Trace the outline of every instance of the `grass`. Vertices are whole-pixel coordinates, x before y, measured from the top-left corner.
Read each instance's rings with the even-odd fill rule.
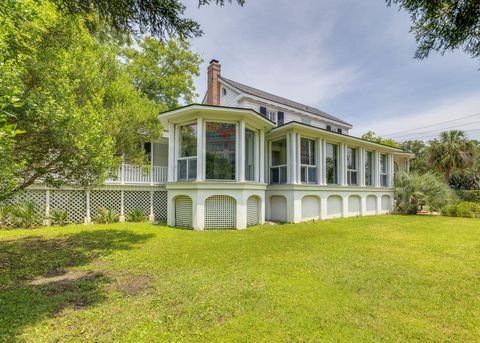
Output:
[[[418,341],[425,342],[478,341],[480,333],[480,222],[474,219],[416,216],[384,216],[333,220],[324,222],[250,228],[245,231],[212,231],[200,233],[141,223],[57,227],[28,230],[0,231],[0,341],[204,341],[273,342],[296,341],[383,341]]]

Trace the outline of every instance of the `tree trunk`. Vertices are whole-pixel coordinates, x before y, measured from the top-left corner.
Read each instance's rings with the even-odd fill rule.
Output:
[[[450,169],[446,170],[445,169],[444,175],[445,181],[447,185],[449,185],[450,175],[450,171],[451,173]]]

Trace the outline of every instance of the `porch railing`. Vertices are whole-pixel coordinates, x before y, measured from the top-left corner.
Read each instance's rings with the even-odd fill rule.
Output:
[[[161,166],[146,167],[138,165],[127,164],[123,164],[116,170],[112,171],[109,178],[107,179],[106,183],[111,184],[165,184],[167,180],[167,167]]]

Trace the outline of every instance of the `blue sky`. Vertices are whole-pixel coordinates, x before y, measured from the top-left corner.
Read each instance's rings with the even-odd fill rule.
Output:
[[[416,44],[413,34],[409,33],[410,21],[407,13],[386,5],[383,0],[304,0],[300,1],[278,0],[247,0],[244,8],[236,5],[196,7],[196,0],[190,0],[186,15],[200,22],[205,36],[191,40],[193,49],[205,59],[200,76],[195,82],[201,100],[206,88],[206,68],[211,57],[220,60],[224,76],[257,88],[310,105],[337,116],[353,124],[352,134],[359,135],[369,130],[385,135],[454,119],[478,113],[479,115],[432,127],[392,136],[399,139],[414,138],[431,139],[439,129],[454,126],[466,130],[479,129],[468,133],[473,137],[480,137],[480,59],[475,61],[461,51],[444,55],[434,53],[426,60],[413,60]]]

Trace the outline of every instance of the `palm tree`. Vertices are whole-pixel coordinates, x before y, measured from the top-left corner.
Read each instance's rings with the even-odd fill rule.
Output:
[[[472,166],[475,162],[477,154],[477,147],[474,141],[469,140],[466,136],[465,132],[460,130],[443,131],[440,135],[440,139],[433,140],[427,150],[427,165],[436,169],[444,173],[445,180],[448,185],[449,182],[450,174],[453,169],[464,169]]]

